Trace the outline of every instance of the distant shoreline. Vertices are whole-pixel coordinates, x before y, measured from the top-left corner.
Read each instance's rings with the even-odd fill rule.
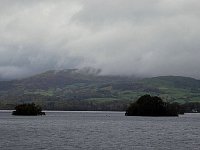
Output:
[[[126,111],[72,111],[68,110],[64,111],[65,110],[61,111],[63,110],[42,110],[45,112],[121,112],[122,113]],[[15,110],[13,110],[0,110],[0,112],[11,112]]]
[[[103,112],[118,113],[125,113],[125,111],[67,111],[53,110],[43,110],[43,112],[48,112],[46,113],[51,112],[49,113],[54,112],[58,112],[56,113],[63,112],[86,112],[90,113],[95,112]],[[15,110],[0,110],[0,113],[13,113],[11,112]],[[200,114],[200,113],[194,113],[196,112],[192,113],[184,113],[187,114]],[[152,117],[150,116],[134,116],[137,117]],[[157,116],[160,117],[164,117],[162,116]]]

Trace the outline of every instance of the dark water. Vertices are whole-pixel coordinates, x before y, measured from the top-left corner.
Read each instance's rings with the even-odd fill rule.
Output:
[[[8,150],[12,149],[17,150],[36,150],[40,149],[55,150],[61,150],[65,149],[74,150],[78,149],[93,150],[107,150],[111,149],[114,150],[118,149],[127,150],[131,149],[141,150],[146,149],[150,150],[165,149],[178,149],[182,150],[195,149],[200,150],[200,114],[188,114],[178,117],[128,117],[124,116],[124,113],[108,112],[47,112],[45,116],[27,117],[15,116],[11,116],[10,112],[0,112],[0,150]]]

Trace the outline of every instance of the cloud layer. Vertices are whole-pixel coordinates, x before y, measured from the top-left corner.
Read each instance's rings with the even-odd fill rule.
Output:
[[[184,0],[139,0],[128,0],[124,1],[120,0],[103,0],[99,1],[87,0],[60,0],[56,1],[52,0],[31,0],[27,1],[23,0],[0,0],[0,78],[15,78],[27,76],[52,69],[60,69],[89,67],[100,68],[103,74],[132,75],[147,76],[170,75],[180,75],[200,78],[200,20],[200,2],[197,0],[192,0],[188,1]]]

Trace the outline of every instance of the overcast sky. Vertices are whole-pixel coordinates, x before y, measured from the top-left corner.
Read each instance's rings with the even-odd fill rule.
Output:
[[[179,75],[200,78],[200,0],[0,0],[0,78],[14,78],[23,77],[38,73],[52,69],[61,69],[91,67],[101,69],[103,74],[132,75],[147,76],[170,75]]]

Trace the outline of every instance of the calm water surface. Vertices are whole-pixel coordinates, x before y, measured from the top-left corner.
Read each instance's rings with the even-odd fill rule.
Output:
[[[119,149],[124,150],[134,149],[139,150],[148,149],[152,150],[163,149],[173,149],[188,150],[192,149],[200,150],[200,114],[188,114],[178,117],[126,117],[123,112],[46,112],[46,116],[27,117],[25,116],[12,116],[10,112],[4,112],[0,111],[0,150],[41,150],[64,150],[62,149],[77,150],[81,149],[90,150],[115,150]]]

